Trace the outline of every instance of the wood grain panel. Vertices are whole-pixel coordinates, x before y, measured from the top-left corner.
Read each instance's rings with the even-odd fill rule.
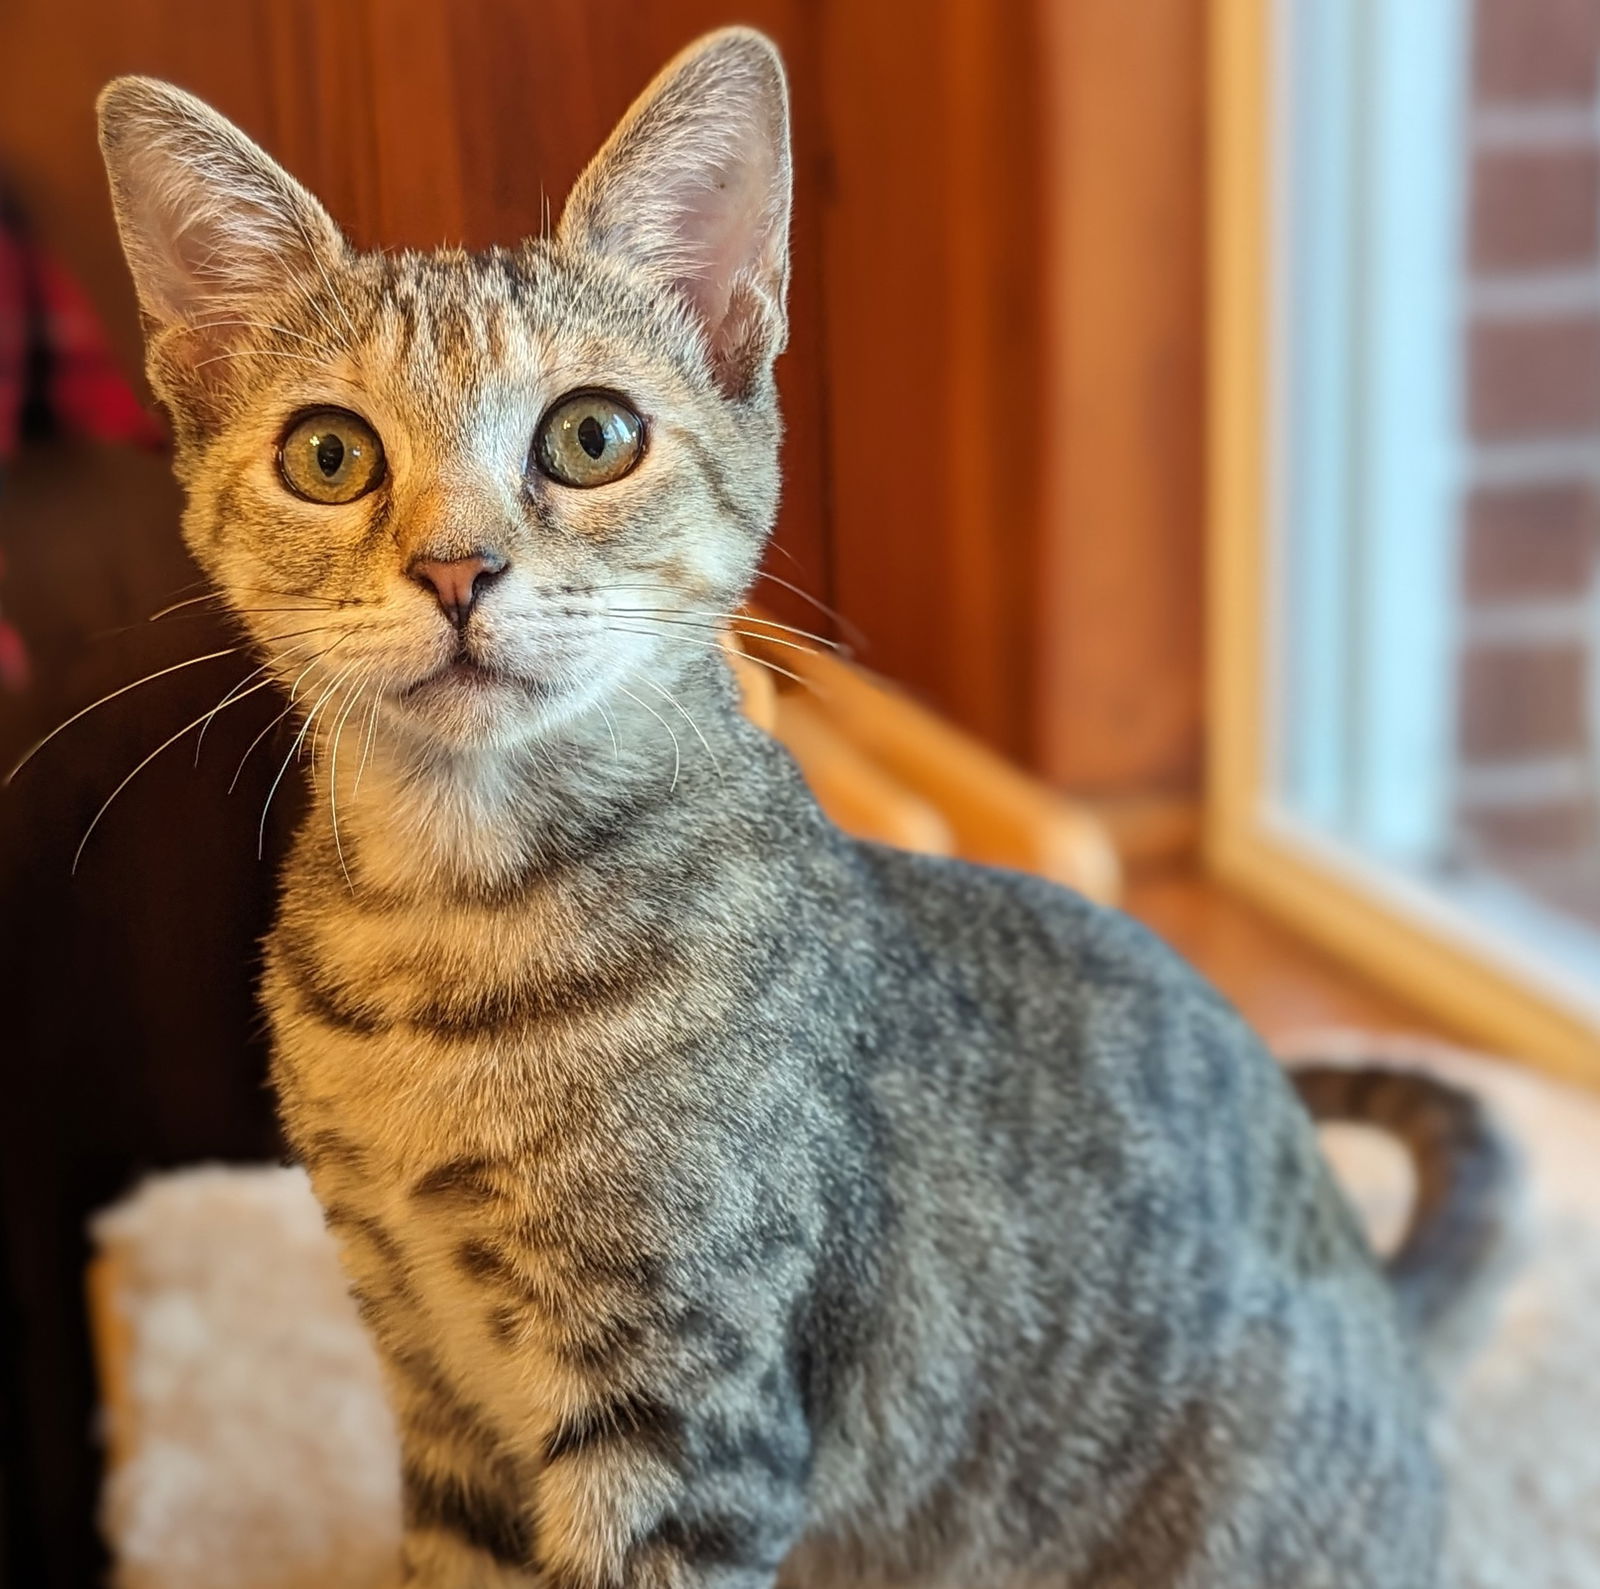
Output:
[[[1021,589],[1027,582],[1032,526],[1029,496],[1036,473],[1035,362],[1026,327],[1033,297],[1031,100],[1028,75],[1015,69],[1029,49],[1029,12],[1020,10],[1003,33],[978,0],[938,0],[916,7],[896,4],[827,7],[822,31],[824,112],[834,156],[823,231],[829,460],[832,473],[834,587],[839,605],[868,638],[863,658],[1004,749],[1021,750],[1028,684]]]
[[[1044,139],[1048,277],[1041,305],[1048,346],[1044,425],[1049,437],[1037,578],[1034,746],[1041,770],[1068,787],[1115,798],[1158,791],[1198,792],[1202,738],[1204,137],[1202,0],[1143,0],[1137,5],[1060,5],[1041,0]]]

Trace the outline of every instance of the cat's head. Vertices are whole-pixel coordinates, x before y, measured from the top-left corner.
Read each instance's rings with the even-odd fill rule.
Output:
[[[713,615],[729,612],[750,583],[776,508],[779,427],[771,364],[784,343],[790,171],[786,87],[776,50],[760,34],[729,29],[692,45],[647,89],[575,186],[555,233],[490,253],[370,254],[353,251],[319,203],[230,123],[192,96],[152,79],[118,79],[101,96],[101,135],[119,227],[146,322],[150,380],[173,417],[189,547],[301,700],[337,710],[358,685],[393,732],[450,745],[506,745],[536,736],[635,679],[664,678],[715,643]]]

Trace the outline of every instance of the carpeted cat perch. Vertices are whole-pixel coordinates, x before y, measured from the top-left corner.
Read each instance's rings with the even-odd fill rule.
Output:
[[[399,1528],[396,1438],[381,1398],[377,1370],[304,1177],[295,1170],[203,1168],[155,1178],[98,1220],[94,1314],[107,1393],[110,1470],[103,1513],[122,1589],[373,1589],[393,1583]],[[1490,1338],[1453,1390],[1442,1439],[1454,1486],[1450,1589],[1600,1589],[1600,1214],[1600,1102],[1506,1065],[1427,1045],[1332,1034],[1294,1044],[1291,1053],[1354,1060],[1375,1052],[1416,1062],[1483,1090],[1526,1148],[1530,1175],[1525,1251]],[[1330,1142],[1342,1176],[1379,1232],[1396,1220],[1406,1192],[1391,1155],[1353,1131]]]

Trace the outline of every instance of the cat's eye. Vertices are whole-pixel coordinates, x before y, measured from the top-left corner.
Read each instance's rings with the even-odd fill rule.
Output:
[[[636,466],[644,451],[645,427],[642,418],[619,397],[599,390],[569,393],[551,406],[539,423],[533,446],[533,461],[542,472],[563,485],[579,488],[597,487],[618,480]]]
[[[294,494],[313,502],[331,505],[349,503],[372,490],[383,479],[384,459],[381,442],[371,427],[357,415],[346,410],[329,408],[301,415],[286,433],[279,447],[279,469],[285,483]]]

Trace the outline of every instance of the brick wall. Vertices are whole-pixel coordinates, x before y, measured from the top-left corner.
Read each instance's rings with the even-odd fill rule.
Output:
[[[1460,859],[1509,875],[1550,902],[1600,924],[1600,447],[1600,0],[1476,0],[1469,130],[1468,319],[1464,330],[1469,481],[1462,512],[1460,564],[1463,602],[1457,807]]]

